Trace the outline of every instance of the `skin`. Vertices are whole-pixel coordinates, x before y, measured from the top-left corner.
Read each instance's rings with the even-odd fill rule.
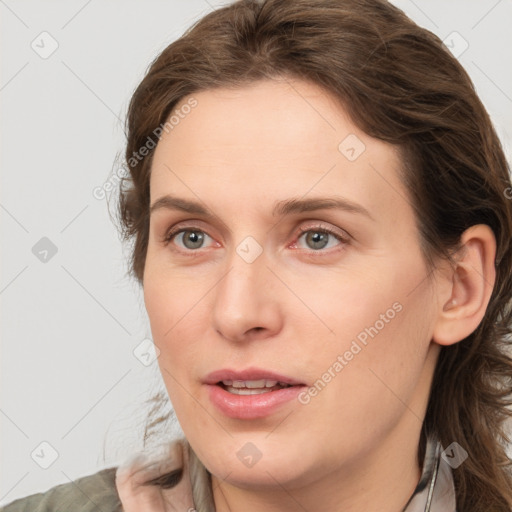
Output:
[[[167,194],[203,205],[209,215],[162,208],[152,212],[144,282],[144,297],[154,341],[161,353],[158,362],[170,398],[184,432],[196,454],[211,473],[217,512],[289,511],[304,510],[395,512],[402,509],[417,485],[421,473],[416,453],[434,370],[441,346],[458,342],[475,329],[485,312],[494,280],[495,240],[488,226],[473,226],[462,236],[463,248],[454,267],[441,261],[430,277],[421,249],[413,209],[399,177],[400,155],[393,146],[365,135],[348,117],[342,106],[317,86],[300,80],[264,81],[239,88],[210,90],[195,93],[198,106],[158,142],[154,156],[150,186],[151,204]],[[256,366],[273,370],[313,386],[365,328],[372,326],[395,304],[401,308],[307,405],[293,399],[267,417],[255,420],[228,419],[210,402],[203,380],[211,370]],[[273,209],[280,200],[341,197],[365,209],[369,215],[336,207],[274,216]],[[160,490],[129,486],[127,477],[117,483],[125,510],[175,510],[166,505]],[[364,143],[365,150],[352,162],[337,147],[351,133]],[[256,239],[263,252],[250,264],[236,250],[248,235]],[[245,467],[236,454],[249,441],[263,454],[253,467]],[[197,249],[186,248],[183,237],[192,230],[204,232],[204,245]],[[326,248],[311,249],[311,237],[324,229],[331,230]],[[189,231],[163,242],[170,229]]]

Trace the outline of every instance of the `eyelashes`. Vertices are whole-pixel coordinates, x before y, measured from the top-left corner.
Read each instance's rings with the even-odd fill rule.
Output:
[[[348,243],[348,238],[330,229],[324,227],[320,228],[301,228],[300,233],[295,244],[295,247],[302,238],[305,244],[310,246],[304,248],[317,252],[327,248],[329,249],[333,247],[332,242],[343,244]]]
[[[173,241],[177,241],[180,247],[185,250],[195,250],[203,248],[204,242],[209,240],[213,242],[213,240],[207,233],[202,230],[191,228],[185,228],[169,234],[164,238],[164,242],[167,244]]]
[[[350,235],[344,231],[336,230],[321,224],[312,226],[300,227],[294,236],[291,243],[286,243],[286,248],[297,250],[308,253],[312,255],[326,254],[343,248],[350,243]],[[165,234],[162,241],[165,246],[172,245],[174,250],[181,253],[191,255],[196,255],[213,247],[221,247],[221,244],[212,237],[203,229],[193,226],[180,226],[172,229]]]

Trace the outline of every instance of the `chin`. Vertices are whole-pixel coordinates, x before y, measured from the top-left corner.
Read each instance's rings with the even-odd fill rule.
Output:
[[[221,473],[216,475],[221,481],[240,488],[261,491],[275,490],[276,486],[283,485],[288,489],[301,486],[299,480],[304,478],[304,474],[291,474],[286,470],[291,468],[292,464],[283,467],[270,463],[265,464],[261,461],[257,465],[251,468],[241,468],[238,466],[234,467],[218,466]]]
[[[277,485],[284,485],[288,488],[301,487],[308,478],[309,473],[318,474],[318,468],[313,468],[314,462],[310,467],[297,448],[291,447],[289,451],[266,445],[262,442],[258,443],[260,450],[248,440],[241,443],[241,449],[238,445],[233,451],[228,450],[223,453],[215,454],[210,452],[204,462],[208,470],[220,480],[237,487],[256,490],[275,489]]]

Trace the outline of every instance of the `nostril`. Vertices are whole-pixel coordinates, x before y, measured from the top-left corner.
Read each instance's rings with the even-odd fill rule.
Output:
[[[246,333],[251,334],[259,334],[259,332],[262,332],[266,330],[264,327],[261,327],[260,326],[252,328]]]

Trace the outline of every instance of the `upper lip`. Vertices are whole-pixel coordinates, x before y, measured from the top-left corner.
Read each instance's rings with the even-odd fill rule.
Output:
[[[212,372],[207,375],[204,380],[204,384],[216,384],[224,380],[243,381],[260,380],[264,379],[269,380],[273,380],[291,385],[304,385],[304,383],[290,377],[271,371],[254,367],[253,367],[242,370],[221,369]]]

